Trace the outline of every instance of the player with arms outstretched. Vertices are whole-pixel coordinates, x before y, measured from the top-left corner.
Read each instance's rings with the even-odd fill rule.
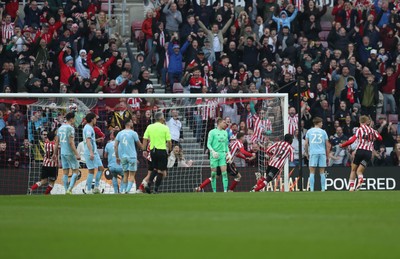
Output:
[[[284,137],[284,141],[280,141],[275,143],[266,150],[266,154],[269,158],[268,166],[266,172],[266,178],[263,177],[259,179],[255,187],[251,192],[257,192],[264,188],[265,186],[275,178],[282,169],[285,163],[285,159],[289,157],[290,161],[294,161],[294,150],[291,145],[293,141],[293,135],[287,133]]]
[[[121,179],[123,179],[124,174],[123,173],[122,167],[121,165],[117,163],[116,158],[114,146],[115,140],[115,138],[119,131],[115,130],[110,133],[110,140],[106,145],[104,151],[104,158],[107,159],[108,163],[108,168],[110,172],[113,177],[112,180],[114,191],[115,194],[119,193],[118,182],[118,176],[121,176]],[[124,184],[123,180],[121,180],[121,190],[124,189]]]
[[[330,145],[328,136],[325,130],[322,129],[323,124],[323,120],[316,116],[313,120],[314,127],[307,131],[306,135],[305,146],[305,154],[309,160],[309,166],[310,174],[309,178],[310,184],[310,191],[314,192],[315,172],[317,166],[319,169],[321,180],[321,191],[325,191],[326,187],[325,169],[327,166],[327,159],[329,156]]]
[[[371,122],[370,118],[364,115],[359,118],[360,125],[355,134],[349,140],[344,143],[339,145],[342,149],[343,148],[350,145],[357,140],[359,142],[356,148],[355,155],[354,159],[351,166],[351,170],[349,184],[349,191],[359,190],[364,180],[363,175],[368,163],[372,158],[372,153],[374,146],[374,141],[376,140],[381,141],[382,139],[381,135],[375,130],[369,126]],[[355,182],[356,176],[357,174],[358,182],[355,188]]]
[[[143,149],[142,143],[140,142],[138,134],[133,130],[133,124],[132,119],[128,118],[124,120],[125,129],[119,132],[115,140],[114,147],[116,158],[117,164],[121,164],[124,172],[123,185],[126,189],[122,188],[121,193],[125,193],[128,194],[131,190],[133,186],[136,193],[136,183],[135,179],[137,168],[137,157],[136,144],[139,149]]]
[[[40,181],[31,186],[28,190],[28,194],[31,194],[32,191],[37,189],[47,183],[49,184],[46,189],[44,194],[46,195],[50,194],[51,191],[57,178],[58,173],[57,160],[53,155],[56,153],[55,150],[57,148],[54,141],[55,137],[55,133],[49,130],[46,142],[44,143],[44,147],[45,153],[43,158],[43,162],[41,170]]]
[[[210,131],[208,135],[207,148],[209,149],[210,153],[211,180],[211,185],[214,193],[216,190],[216,183],[217,169],[219,166],[221,170],[224,192],[227,192],[228,186],[227,165],[226,160],[230,160],[229,155],[230,157],[228,143],[228,134],[225,129],[227,125],[225,120],[221,118],[217,118],[217,128]]]
[[[72,190],[79,173],[79,164],[80,156],[75,146],[74,138],[75,136],[75,131],[74,127],[75,121],[75,112],[70,112],[66,114],[65,118],[67,122],[65,124],[61,125],[57,132],[57,137],[55,143],[56,148],[53,160],[58,159],[58,147],[60,144],[61,161],[63,172],[63,184],[67,195],[68,194],[72,194]],[[72,175],[71,180],[68,187],[68,177],[70,168],[72,171]]]

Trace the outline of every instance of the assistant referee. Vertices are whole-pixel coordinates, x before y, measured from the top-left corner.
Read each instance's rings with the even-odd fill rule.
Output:
[[[171,135],[169,129],[165,124],[165,120],[164,116],[162,112],[155,112],[155,123],[149,125],[146,130],[143,137],[143,147],[147,147],[149,141],[150,143],[150,154],[152,166],[155,170],[151,174],[148,185],[145,189],[147,193],[151,193],[150,186],[156,176],[157,176],[153,193],[157,194],[163,178],[166,177],[167,173],[168,152],[172,149]],[[144,158],[148,156],[147,151],[143,151]]]

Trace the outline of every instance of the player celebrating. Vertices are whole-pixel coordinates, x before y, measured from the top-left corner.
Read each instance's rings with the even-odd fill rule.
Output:
[[[262,189],[278,175],[279,171],[283,168],[286,158],[290,156],[290,161],[294,161],[294,150],[291,145],[293,141],[293,135],[287,133],[284,137],[284,141],[277,142],[271,146],[266,150],[266,155],[270,156],[268,166],[266,172],[266,178],[263,177],[258,181],[256,186],[252,192],[257,192]]]
[[[224,192],[227,192],[228,186],[227,165],[226,160],[230,160],[230,157],[228,145],[229,144],[228,139],[228,134],[225,129],[227,125],[225,120],[221,118],[217,118],[217,128],[210,131],[208,135],[207,148],[209,149],[210,153],[211,180],[211,185],[214,193],[216,190],[216,182],[217,168],[220,167],[222,177]]]
[[[92,192],[92,183],[94,176],[95,170],[97,170],[95,181],[95,187],[93,191],[94,195],[100,193],[99,186],[103,169],[104,171],[103,165],[101,160],[97,149],[95,133],[94,128],[97,122],[97,115],[93,113],[88,113],[85,118],[87,122],[83,129],[84,151],[84,156],[86,164],[88,170],[88,174],[86,182],[86,193],[91,194]]]
[[[322,129],[323,122],[322,118],[316,117],[313,120],[314,128],[308,130],[306,134],[305,147],[305,154],[309,160],[309,165],[310,175],[309,179],[310,183],[310,191],[314,192],[315,171],[316,167],[319,167],[320,174],[321,180],[321,191],[325,191],[326,187],[325,186],[326,179],[325,174],[325,169],[327,165],[327,159],[329,156],[329,151],[330,147],[329,140],[328,136],[325,130]]]
[[[372,158],[372,153],[375,140],[381,141],[382,139],[381,135],[375,130],[369,126],[371,122],[369,117],[364,115],[359,118],[360,125],[355,134],[345,143],[338,145],[343,148],[350,145],[358,139],[359,142],[356,148],[355,155],[354,159],[351,166],[351,170],[349,184],[349,191],[359,190],[363,182],[363,173],[368,163]],[[356,176],[357,174],[358,182],[355,188],[355,182]]]
[[[133,186],[136,193],[136,184],[135,177],[137,169],[137,153],[135,143],[139,149],[143,149],[142,144],[139,139],[138,135],[133,129],[133,124],[132,119],[128,118],[124,120],[125,129],[119,132],[115,140],[114,147],[117,164],[121,164],[124,172],[123,185],[124,188],[122,188],[121,193],[125,193],[128,194]]]
[[[54,185],[54,183],[57,178],[58,172],[57,163],[57,159],[54,159],[53,155],[56,153],[55,150],[56,146],[54,141],[55,137],[55,133],[49,130],[46,142],[44,143],[44,147],[45,153],[43,159],[43,164],[42,164],[40,180],[28,189],[28,194],[31,194],[33,190],[35,190],[44,184],[49,183],[45,191],[45,195],[49,195]]]
[[[119,193],[118,182],[118,175],[120,175],[123,180],[123,178],[124,174],[123,173],[122,167],[121,165],[117,163],[116,159],[115,148],[114,150],[115,136],[120,132],[116,130],[111,132],[110,136],[110,140],[105,147],[104,152],[104,158],[108,159],[108,168],[113,177],[112,180],[114,191],[115,194]],[[124,184],[124,183],[122,179],[121,181],[121,190],[125,189]]]
[[[75,132],[73,125],[75,124],[75,112],[70,112],[66,114],[65,118],[67,122],[65,124],[61,125],[57,132],[57,137],[55,142],[55,146],[58,147],[60,144],[61,160],[63,172],[63,184],[67,195],[68,194],[72,194],[72,190],[79,173],[79,164],[80,156],[75,146],[74,138]],[[71,180],[68,187],[68,181],[69,169],[71,169],[73,174],[72,175]],[[53,156],[53,160],[57,160],[58,156],[58,148],[56,148]]]

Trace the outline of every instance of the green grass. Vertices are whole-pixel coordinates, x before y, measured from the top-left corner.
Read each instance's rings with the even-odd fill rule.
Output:
[[[333,192],[315,193],[205,193],[142,195],[32,196],[0,196],[0,258],[158,258],[399,258],[400,224],[400,192]]]

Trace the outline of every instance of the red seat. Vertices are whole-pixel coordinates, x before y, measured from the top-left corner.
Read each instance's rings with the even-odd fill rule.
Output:
[[[388,117],[388,122],[392,122],[393,124],[397,124],[398,122],[398,115],[396,114],[389,114]]]
[[[322,31],[330,31],[332,28],[332,23],[329,21],[321,21],[321,27]]]
[[[140,42],[144,40],[145,38],[145,36],[142,30],[142,26],[143,20],[139,21],[134,21],[133,20],[131,29],[132,33],[132,40],[137,41],[135,42]]]
[[[321,41],[326,41],[328,37],[329,33],[329,31],[323,31],[319,32],[319,37]]]
[[[324,48],[328,48],[328,42],[326,41],[321,41],[321,43]]]

